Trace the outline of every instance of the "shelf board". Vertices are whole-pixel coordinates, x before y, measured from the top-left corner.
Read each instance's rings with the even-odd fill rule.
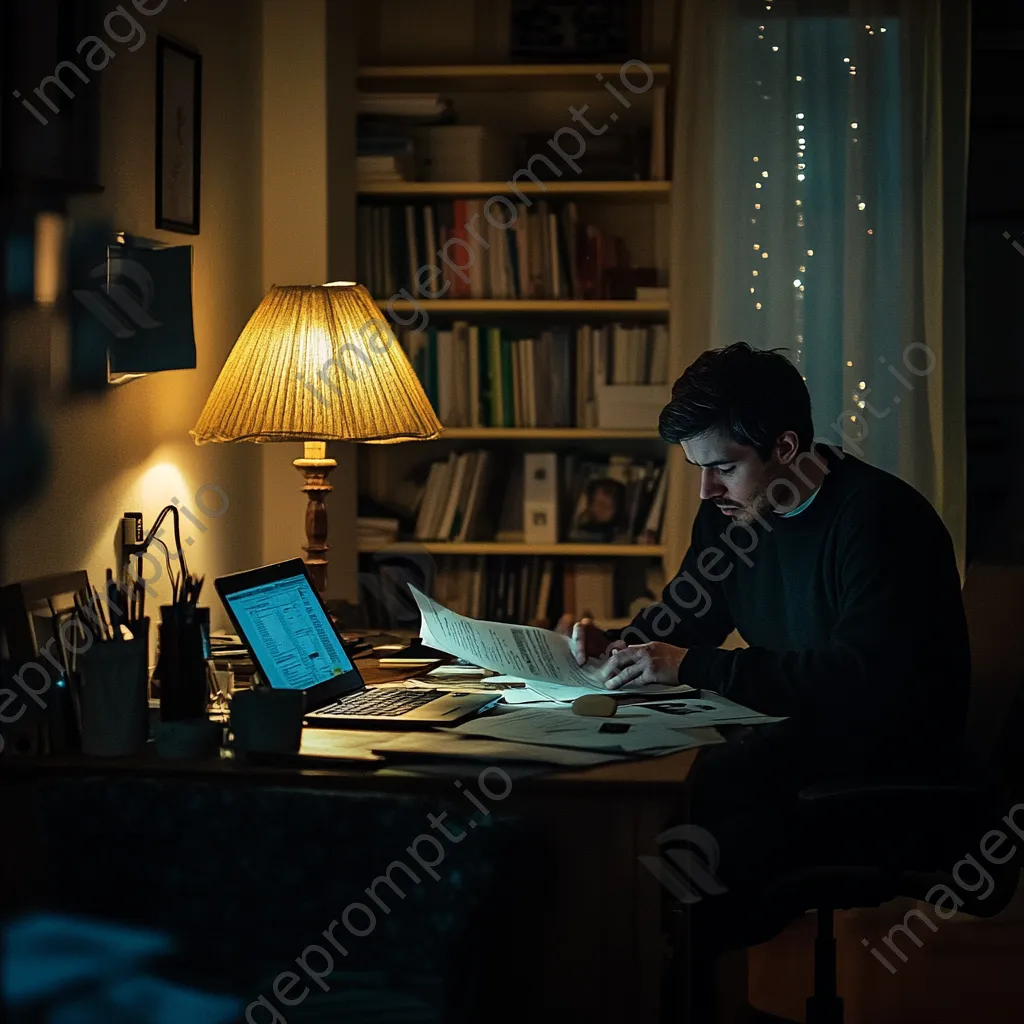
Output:
[[[552,545],[532,545],[519,542],[506,543],[496,542],[398,542],[380,546],[359,546],[360,553],[386,551],[398,554],[421,552],[440,555],[467,555],[490,556],[508,555],[586,557],[663,557],[666,549],[663,545],[559,543]]]
[[[357,190],[359,197],[383,197],[484,196],[511,195],[518,191],[523,195],[560,195],[608,197],[634,201],[667,198],[671,190],[671,181],[562,181],[535,183],[520,181],[514,185],[509,181],[416,182],[383,181],[363,183]]]
[[[406,300],[394,300],[392,308],[397,312],[407,312],[421,306],[426,311],[466,314],[581,314],[634,316],[669,313],[669,303],[661,301],[615,300],[571,300],[549,299],[534,300],[474,299],[421,299],[414,304]],[[385,298],[375,300],[380,308],[386,308],[390,300]]]
[[[622,63],[600,63],[596,64],[487,64],[416,66],[364,66],[357,71],[358,87],[366,91],[419,91],[428,86],[449,91],[465,91],[548,90],[589,88],[596,91],[604,88],[603,82],[597,79],[598,74],[613,81],[619,78]],[[647,62],[658,84],[666,84],[670,71],[669,63]]]
[[[639,440],[660,439],[659,432],[655,429],[634,429],[570,428],[522,427],[499,428],[477,427],[445,428],[439,440],[464,439],[494,440],[505,439],[528,440]]]

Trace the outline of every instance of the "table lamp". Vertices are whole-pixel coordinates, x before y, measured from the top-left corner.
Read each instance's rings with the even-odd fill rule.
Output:
[[[333,489],[326,481],[337,462],[326,457],[327,440],[386,443],[437,438],[442,428],[409,362],[383,316],[366,289],[355,283],[340,282],[324,285],[272,287],[238,337],[191,433],[196,444],[233,441],[270,442],[301,440],[305,443],[304,457],[293,461],[304,477],[303,491],[307,496],[305,562],[315,586],[325,594],[328,560],[326,495]]]

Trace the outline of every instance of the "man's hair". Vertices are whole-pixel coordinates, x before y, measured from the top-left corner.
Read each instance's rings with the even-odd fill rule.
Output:
[[[671,399],[661,413],[659,427],[661,438],[672,445],[721,429],[735,442],[755,449],[762,461],[767,461],[780,435],[790,429],[797,434],[801,451],[811,448],[813,433],[810,397],[802,376],[781,350],[755,350],[743,341],[724,348],[706,351],[691,364],[673,386]]]

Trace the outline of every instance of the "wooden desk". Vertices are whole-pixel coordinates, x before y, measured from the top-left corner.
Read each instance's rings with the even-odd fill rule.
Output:
[[[532,1020],[658,1021],[664,949],[660,929],[661,887],[639,860],[641,854],[658,854],[656,837],[663,829],[697,752],[691,751],[660,758],[515,779],[504,800],[486,800],[494,819],[528,821],[543,841],[544,871],[555,883],[536,921],[524,923],[532,941],[527,948],[498,948],[493,952],[511,964],[534,970],[508,976],[509,993],[495,992],[497,1001],[528,994]],[[382,775],[372,769],[349,766],[305,768],[253,766],[234,760],[164,761],[155,756],[113,761],[68,756],[12,761],[4,765],[3,796],[9,834],[28,836],[19,849],[5,848],[2,878],[19,878],[31,905],[33,891],[46,892],[45,864],[52,863],[55,851],[39,850],[39,827],[33,825],[33,807],[40,791],[65,780],[157,780],[208,792],[211,787],[244,787],[314,793],[392,801],[416,795],[426,807],[456,802],[471,817],[474,811],[450,777]],[[480,766],[467,765],[460,777],[479,797]],[[452,847],[446,865],[456,870],[473,843]],[[369,671],[360,664],[368,680],[382,681],[395,675]],[[396,906],[390,918],[412,912],[411,906]],[[391,859],[396,851],[382,848],[378,856]],[[500,785],[491,777],[490,790]]]

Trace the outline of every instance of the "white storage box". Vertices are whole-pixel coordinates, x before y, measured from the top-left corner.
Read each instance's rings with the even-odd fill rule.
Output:
[[[596,392],[598,427],[605,429],[657,429],[661,411],[671,398],[671,390],[666,384],[653,385],[605,385],[597,387]]]
[[[427,181],[506,181],[516,172],[511,141],[483,126],[471,125],[427,126],[416,130],[418,176]]]

